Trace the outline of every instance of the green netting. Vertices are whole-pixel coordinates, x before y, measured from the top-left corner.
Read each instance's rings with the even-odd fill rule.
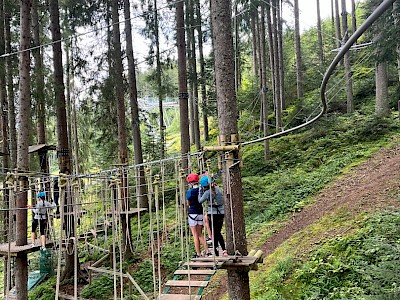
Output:
[[[43,274],[48,274],[52,273],[53,269],[52,262],[51,253],[50,251],[42,250],[40,252],[40,273]]]

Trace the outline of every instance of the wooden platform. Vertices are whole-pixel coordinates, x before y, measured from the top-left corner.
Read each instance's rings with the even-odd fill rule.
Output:
[[[206,267],[210,264],[220,269],[227,269],[231,270],[238,269],[246,269],[250,270],[256,265],[259,260],[259,257],[249,256],[220,256],[216,257],[207,257],[193,258],[189,264],[189,266],[194,267]]]
[[[31,242],[32,241],[28,240],[26,245],[22,246],[18,246],[14,245],[16,244],[15,242],[7,243],[0,244],[0,256],[8,256],[9,251],[12,257],[15,257],[19,255],[17,254],[24,253],[30,253],[35,252],[40,250],[41,246],[40,242],[38,241],[37,240],[34,247],[31,246]],[[46,248],[50,248],[54,245],[54,241],[47,241],[46,244]]]

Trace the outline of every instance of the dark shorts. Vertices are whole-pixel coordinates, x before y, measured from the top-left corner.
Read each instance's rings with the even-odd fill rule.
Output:
[[[47,219],[43,219],[39,220],[38,219],[34,219],[32,223],[32,232],[35,232],[38,226],[40,225],[40,233],[41,235],[45,235],[45,231],[47,224]]]

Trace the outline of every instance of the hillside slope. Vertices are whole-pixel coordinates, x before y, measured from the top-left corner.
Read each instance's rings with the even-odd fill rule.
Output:
[[[365,162],[347,172],[342,176],[327,186],[314,198],[314,203],[295,213],[289,217],[283,226],[265,241],[261,247],[266,257],[271,254],[281,245],[295,234],[303,230],[308,226],[317,222],[323,218],[332,215],[337,209],[344,208],[351,213],[354,217],[363,212],[369,212],[382,209],[388,207],[400,207],[400,144],[398,143],[387,149],[382,149]],[[203,299],[219,299],[226,293],[227,279],[225,275],[218,278],[219,282],[219,288],[204,296]],[[332,237],[337,233],[331,232]],[[325,236],[322,238],[329,238],[329,236]]]

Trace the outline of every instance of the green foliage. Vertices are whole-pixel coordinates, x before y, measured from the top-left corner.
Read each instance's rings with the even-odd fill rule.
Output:
[[[320,245],[316,246],[310,254],[301,258],[296,258],[289,255],[274,258],[275,262],[271,268],[267,270],[267,274],[258,277],[252,290],[252,299],[356,299],[398,299],[400,292],[400,248],[399,244],[400,224],[400,212],[397,208],[368,217],[359,223],[359,230],[347,236],[339,236]],[[282,255],[288,253],[282,250]]]
[[[114,282],[114,278],[110,275],[103,275],[93,280],[93,282],[82,290],[80,294],[81,297],[88,298],[107,299],[109,295],[113,292]],[[117,280],[119,280],[118,277]]]
[[[48,279],[48,280],[36,287],[31,291],[30,291],[28,296],[30,300],[51,300],[55,299],[55,287],[57,279],[56,276],[52,276],[52,277]]]
[[[146,259],[141,263],[136,271],[135,270],[134,278],[137,282],[144,292],[149,292],[153,291],[153,264],[151,260],[152,259]]]
[[[372,299],[394,299],[400,295],[400,259],[400,250],[398,237],[400,233],[400,211],[381,213],[367,220],[364,228],[354,236],[338,238],[325,244],[313,254],[309,261],[304,263],[298,271],[294,273],[294,277],[302,286],[302,296],[298,299],[364,299],[368,297]]]
[[[258,230],[258,225],[275,219],[302,208],[309,201],[310,197],[319,191],[337,176],[341,174],[346,167],[366,159],[383,144],[387,142],[387,137],[400,128],[396,119],[378,119],[373,116],[367,116],[355,113],[351,116],[333,115],[321,121],[309,130],[287,136],[271,141],[271,160],[265,161],[263,157],[263,144],[258,144],[245,148],[244,156],[243,183],[247,229],[248,234]]]

